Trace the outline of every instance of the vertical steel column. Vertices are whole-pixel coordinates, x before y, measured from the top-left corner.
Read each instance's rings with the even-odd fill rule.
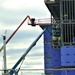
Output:
[[[63,4],[61,0],[60,1],[60,22],[61,34],[62,32],[61,37],[61,43],[63,46],[63,40],[64,42],[63,36],[64,34],[62,28],[63,30],[63,24],[62,26],[63,20],[63,12],[62,8],[63,10],[62,4]]]

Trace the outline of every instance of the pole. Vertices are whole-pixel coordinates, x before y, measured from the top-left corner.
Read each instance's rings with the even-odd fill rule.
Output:
[[[3,35],[3,39],[4,49],[3,60],[4,58],[4,73],[6,73],[7,66],[6,65],[6,37],[7,36]]]

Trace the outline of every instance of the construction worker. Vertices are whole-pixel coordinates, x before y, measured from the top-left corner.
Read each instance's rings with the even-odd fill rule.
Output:
[[[54,36],[53,36],[52,40],[54,40],[52,42],[54,46],[58,45],[58,37]]]
[[[58,41],[59,43],[61,39],[60,32],[60,25],[58,23],[56,26],[55,24],[53,31],[52,32],[52,36],[53,34],[52,39],[54,44],[58,44]]]

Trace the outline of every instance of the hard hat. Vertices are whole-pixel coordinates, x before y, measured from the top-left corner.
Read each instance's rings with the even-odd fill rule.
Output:
[[[56,35],[55,37],[54,35],[52,38],[53,41],[56,41],[57,39]]]
[[[56,28],[60,28],[59,24],[58,26],[57,24]]]
[[[58,37],[58,41],[62,40],[61,39],[61,37]]]

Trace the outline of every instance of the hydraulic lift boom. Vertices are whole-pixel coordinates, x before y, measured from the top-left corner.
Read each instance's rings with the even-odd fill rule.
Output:
[[[16,68],[26,56],[29,52],[36,44],[37,42],[43,34],[46,29],[46,27],[43,31],[35,40],[29,47],[26,51],[21,57],[18,61],[13,67],[10,71],[9,75],[13,75],[14,72]]]
[[[6,42],[6,45],[15,34],[23,24],[26,20],[28,17],[30,21],[32,24],[32,21],[30,17],[31,16],[27,16],[21,23],[17,28],[8,39]],[[0,53],[3,49],[3,45],[0,49]]]

